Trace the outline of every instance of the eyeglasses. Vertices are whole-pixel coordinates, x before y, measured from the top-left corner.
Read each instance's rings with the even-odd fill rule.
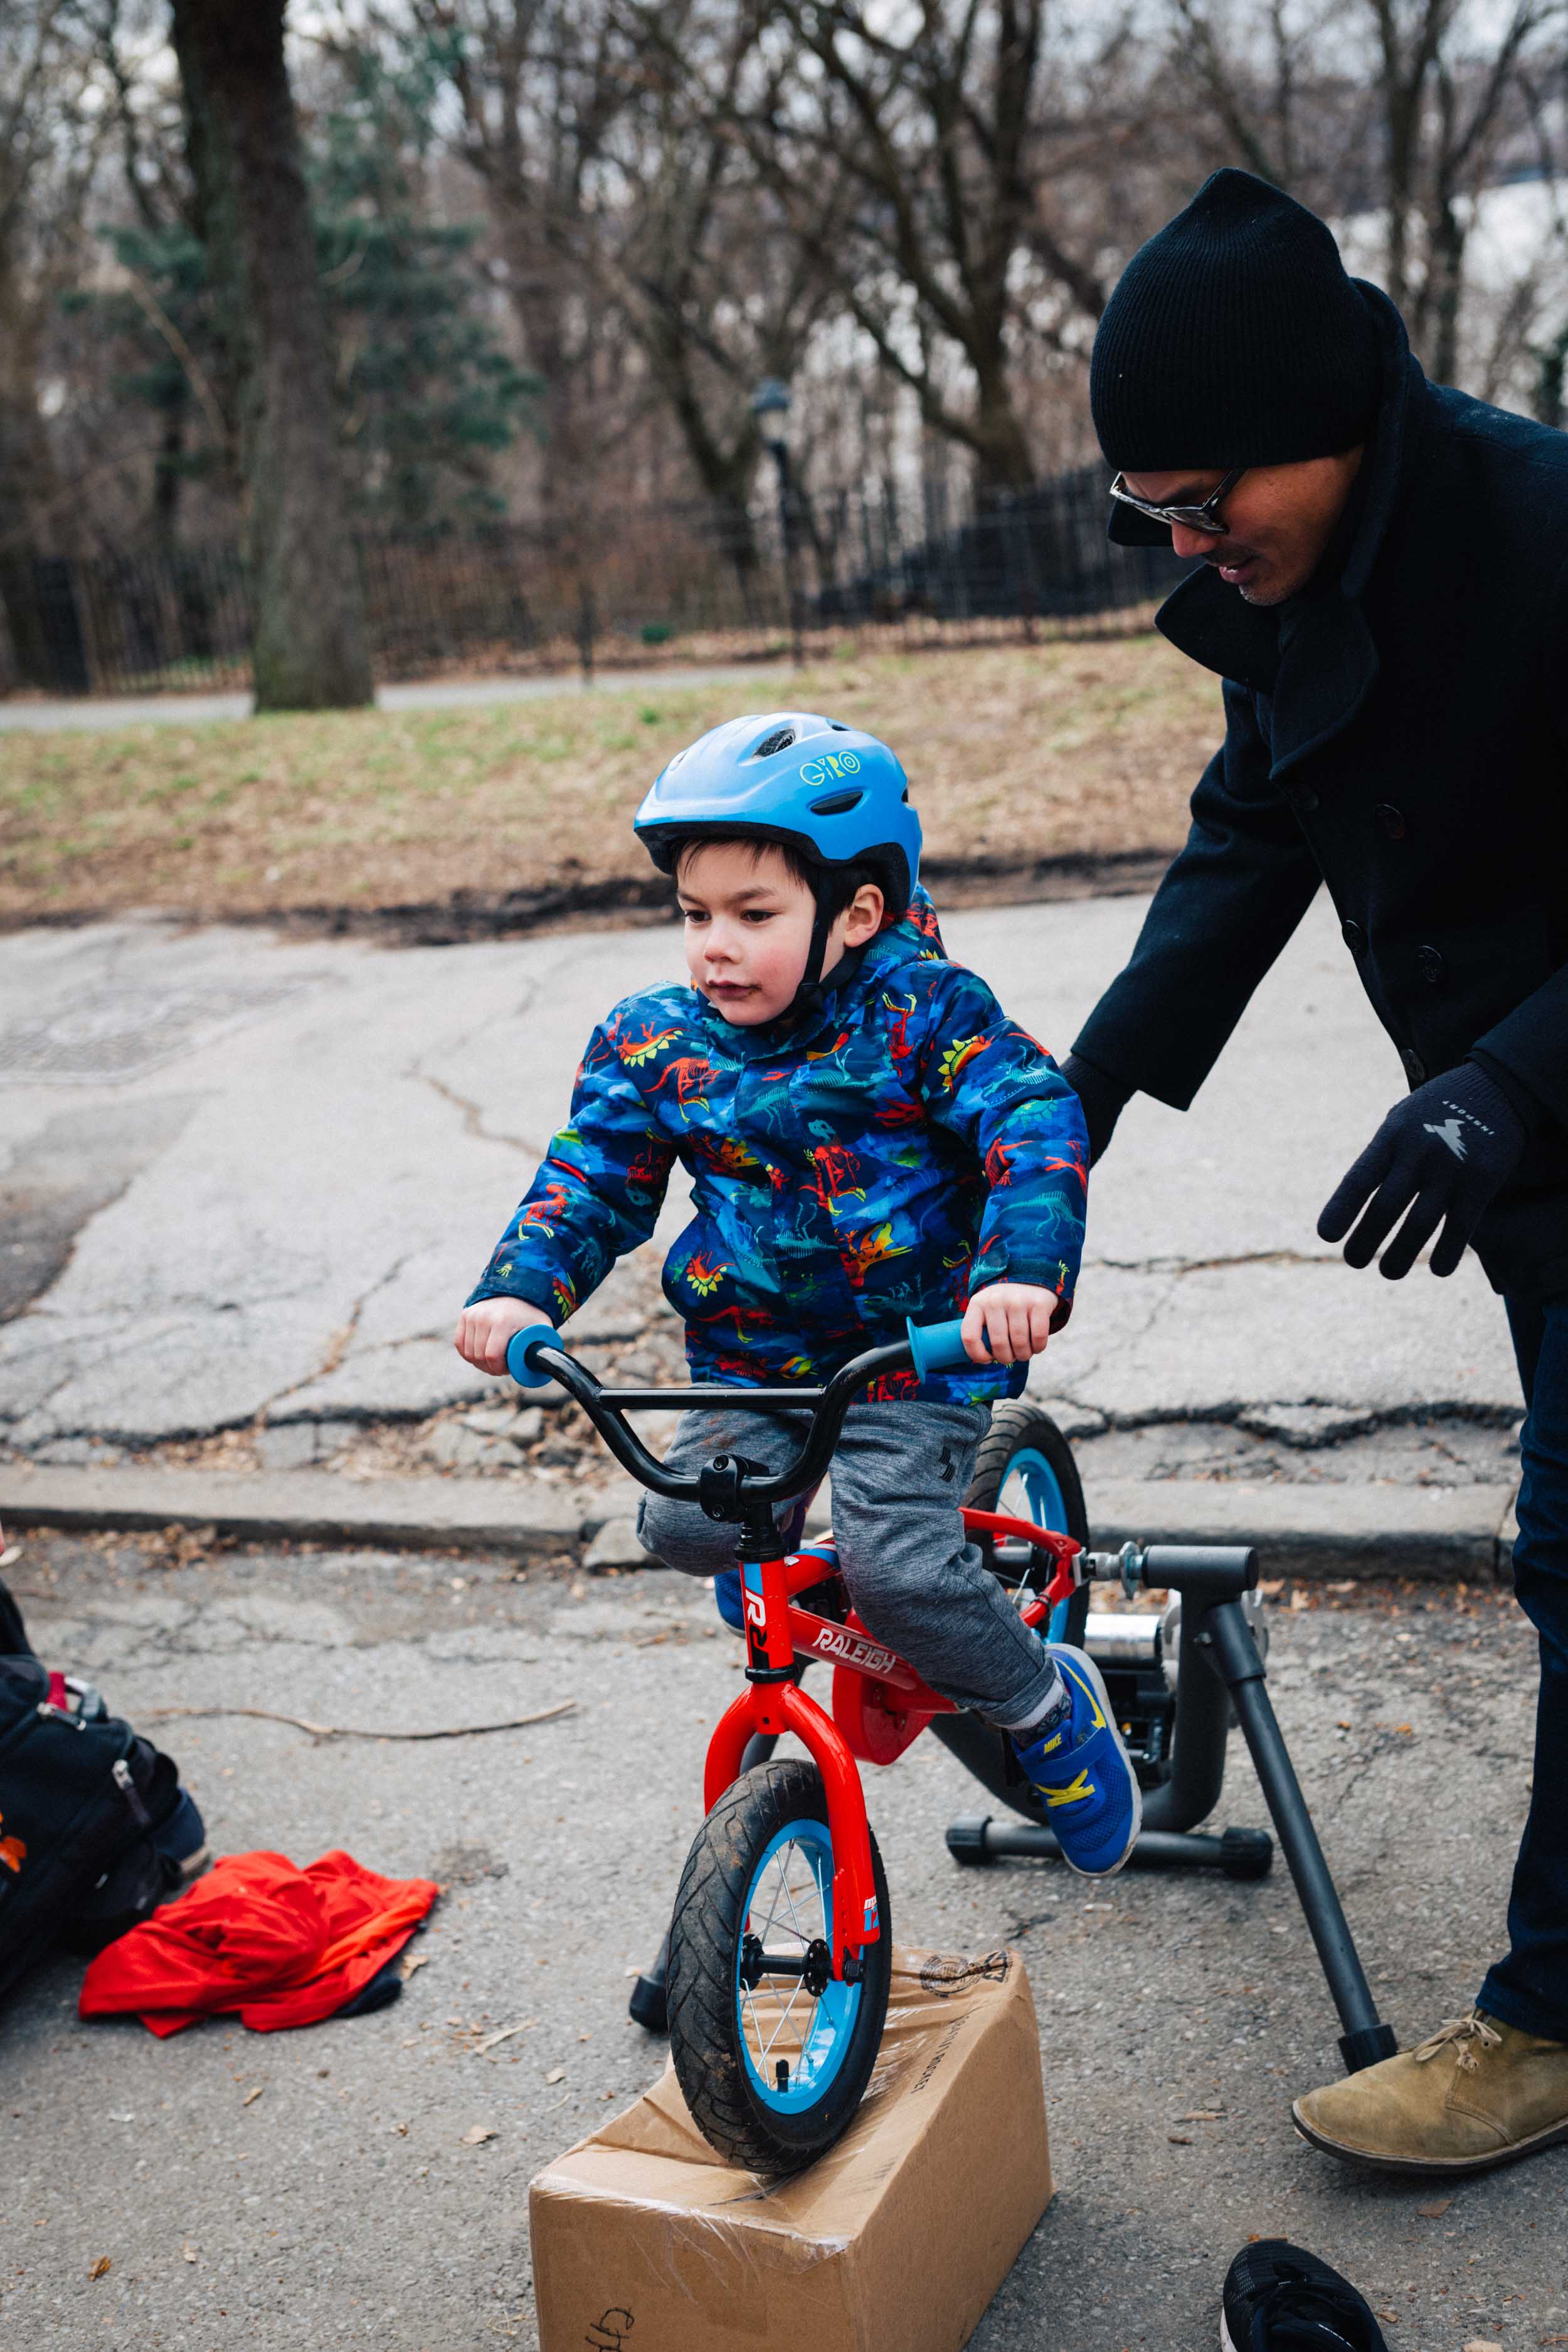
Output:
[[[1199,505],[1158,505],[1138,498],[1123,488],[1125,477],[1120,471],[1110,488],[1110,499],[1136,509],[1142,515],[1163,525],[1180,527],[1216,536],[1224,535],[1226,526],[1217,512],[1221,501],[1226,498],[1248,468],[1240,466],[1226,473],[1209,498]]]

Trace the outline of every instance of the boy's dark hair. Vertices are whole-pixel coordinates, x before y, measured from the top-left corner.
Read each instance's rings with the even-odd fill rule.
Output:
[[[739,830],[732,834],[704,828],[678,838],[671,845],[671,867],[678,882],[684,861],[695,849],[740,844],[758,857],[768,849],[778,853],[792,878],[810,890],[831,921],[851,905],[860,887],[871,883],[884,893],[884,915],[897,918],[903,910],[893,906],[887,876],[874,857],[831,865],[811,858],[792,837],[772,838]]]

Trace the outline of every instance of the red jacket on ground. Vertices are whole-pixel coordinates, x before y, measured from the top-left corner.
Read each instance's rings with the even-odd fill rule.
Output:
[[[233,2011],[252,2030],[269,2031],[317,2022],[346,2005],[401,1948],[432,1907],[440,1889],[429,1879],[391,1880],[364,1868],[344,1851],[331,1851],[302,1871],[279,1854],[265,1851],[223,1857],[189,1892],[109,1946],[90,1962],[79,1994],[79,2013],[85,2019],[132,2012],[160,2037],[175,2033],[206,2015]]]

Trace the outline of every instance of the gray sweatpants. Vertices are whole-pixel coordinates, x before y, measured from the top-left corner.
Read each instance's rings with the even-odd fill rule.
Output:
[[[850,1601],[874,1636],[900,1654],[940,1693],[1007,1727],[1035,1721],[1052,1696],[1058,1672],[1037,1633],[1026,1626],[963,1532],[960,1508],[989,1419],[989,1409],[915,1401],[851,1407],[832,1465],[833,1530]],[[806,1416],[715,1410],[685,1413],[666,1460],[673,1470],[689,1475],[719,1452],[736,1452],[776,1469],[798,1453]],[[737,1530],[707,1518],[699,1507],[647,1495],[640,1507],[637,1531],[645,1549],[684,1573],[709,1577],[737,1564]],[[791,1502],[776,1515],[782,1527],[799,1505]]]

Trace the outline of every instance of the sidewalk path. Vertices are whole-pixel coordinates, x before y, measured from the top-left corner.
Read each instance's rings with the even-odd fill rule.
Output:
[[[0,730],[112,730],[127,726],[244,719],[251,714],[252,698],[247,691],[161,696],[0,700]],[[452,708],[540,699],[584,689],[579,672],[535,677],[493,677],[386,685],[376,688],[376,706],[383,710]],[[718,683],[773,682],[792,675],[784,664],[751,664],[704,667],[595,671],[588,683],[590,690],[641,692],[675,684],[694,687]]]
[[[146,921],[0,938],[0,1307],[24,1309],[0,1328],[0,1430],[24,1451],[77,1433],[151,1441],[270,1418],[420,1415],[492,1389],[460,1365],[447,1343],[453,1318],[566,1106],[574,1068],[594,1021],[624,993],[680,965],[673,929],[591,932],[458,948],[392,950]],[[1443,1284],[1419,1270],[1400,1286],[1351,1272],[1314,1235],[1317,1209],[1402,1085],[1397,1062],[1365,1006],[1325,903],[1317,907],[1262,991],[1215,1076],[1185,1118],[1142,1097],[1129,1109],[1092,1192],[1089,1256],[1073,1323],[1035,1370],[1041,1391],[1126,1424],[1300,1407],[1396,1418],[1436,1407],[1499,1420],[1520,1410],[1502,1313],[1472,1260]],[[1130,948],[1144,902],[1112,899],[957,914],[946,926],[952,950],[988,976],[1019,1018],[1059,1052]],[[683,1205],[672,1197],[660,1234],[676,1231]]]

